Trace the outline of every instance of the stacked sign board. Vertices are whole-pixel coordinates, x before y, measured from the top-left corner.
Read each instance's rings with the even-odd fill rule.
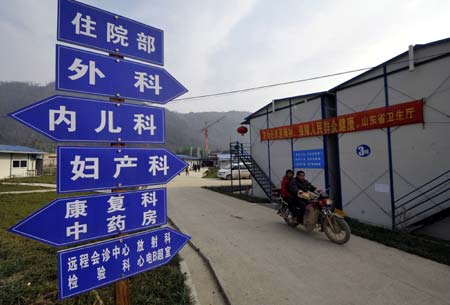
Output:
[[[63,299],[165,264],[186,244],[190,237],[168,228],[164,228],[127,235],[122,234],[156,227],[167,224],[167,197],[165,188],[160,188],[59,199],[55,200],[12,227],[9,231],[58,247],[107,237],[122,236],[104,241],[58,252],[59,297]],[[188,91],[181,84],[162,68],[123,59],[124,56],[163,66],[163,31],[111,13],[71,0],[58,0],[58,40],[106,52],[109,56],[59,45],[56,46],[56,89],[80,93],[96,94],[112,98],[129,99],[164,104]],[[162,108],[66,96],[54,96],[14,112],[10,116],[53,140],[64,142],[165,143],[164,109]],[[57,191],[63,193],[164,184],[168,182],[186,167],[186,163],[166,149],[106,147],[58,146]]]

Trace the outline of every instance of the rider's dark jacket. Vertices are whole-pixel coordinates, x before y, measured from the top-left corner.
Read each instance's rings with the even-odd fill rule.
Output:
[[[291,183],[289,187],[289,190],[295,197],[300,190],[304,192],[310,191],[314,192],[316,189],[309,181],[305,179],[302,182],[300,179],[294,178]]]

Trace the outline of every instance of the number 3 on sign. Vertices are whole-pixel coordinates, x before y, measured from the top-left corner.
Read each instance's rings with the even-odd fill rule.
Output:
[[[371,151],[370,147],[368,145],[362,144],[363,145],[359,145],[356,149],[356,152],[358,156],[362,157],[366,157],[370,155]]]

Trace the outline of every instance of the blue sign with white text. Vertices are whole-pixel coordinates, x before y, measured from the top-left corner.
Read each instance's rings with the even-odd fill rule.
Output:
[[[107,241],[79,247],[58,252],[58,275],[59,297],[61,299],[67,298],[131,276],[163,265],[169,262],[184,246],[189,241],[190,237],[186,235],[169,228],[162,228],[152,231],[147,231],[124,237],[112,239]]]
[[[154,185],[167,183],[186,167],[187,163],[171,152],[165,149],[161,149],[109,147],[79,147],[59,146],[57,150],[57,190],[59,193],[102,189],[107,189],[138,186],[145,185]]]
[[[165,143],[164,118],[164,108],[144,106],[122,103],[117,103],[64,96],[54,96],[13,112],[10,116],[38,132],[56,141],[71,142],[110,142]]]
[[[153,227],[167,224],[167,196],[165,187],[160,189],[151,189],[135,192],[122,192],[98,195],[57,199],[30,215],[12,227],[8,231],[54,246],[64,246],[89,240],[96,239]]]
[[[164,65],[164,36],[162,30],[146,25],[112,13],[87,5],[77,1],[65,0],[58,0],[58,24],[57,39],[61,41],[72,43],[112,53],[131,57],[160,65]]]
[[[323,149],[315,149],[311,150],[302,150],[294,151],[293,154],[294,168],[304,168],[302,169],[308,168],[313,169],[315,168],[320,169],[324,168],[324,154]]]
[[[76,49],[63,46],[57,45],[56,50],[56,79],[55,86],[57,90],[61,90],[82,93],[95,94],[105,96],[145,101],[156,103],[164,104],[187,92],[187,89],[165,70],[161,68],[116,58]]]

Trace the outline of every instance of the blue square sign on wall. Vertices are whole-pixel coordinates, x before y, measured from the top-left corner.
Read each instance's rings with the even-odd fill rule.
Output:
[[[311,150],[301,150],[293,151],[293,158],[294,168],[298,168],[302,169],[309,168],[316,168],[320,169],[324,168],[324,154],[323,149],[313,149]]]

